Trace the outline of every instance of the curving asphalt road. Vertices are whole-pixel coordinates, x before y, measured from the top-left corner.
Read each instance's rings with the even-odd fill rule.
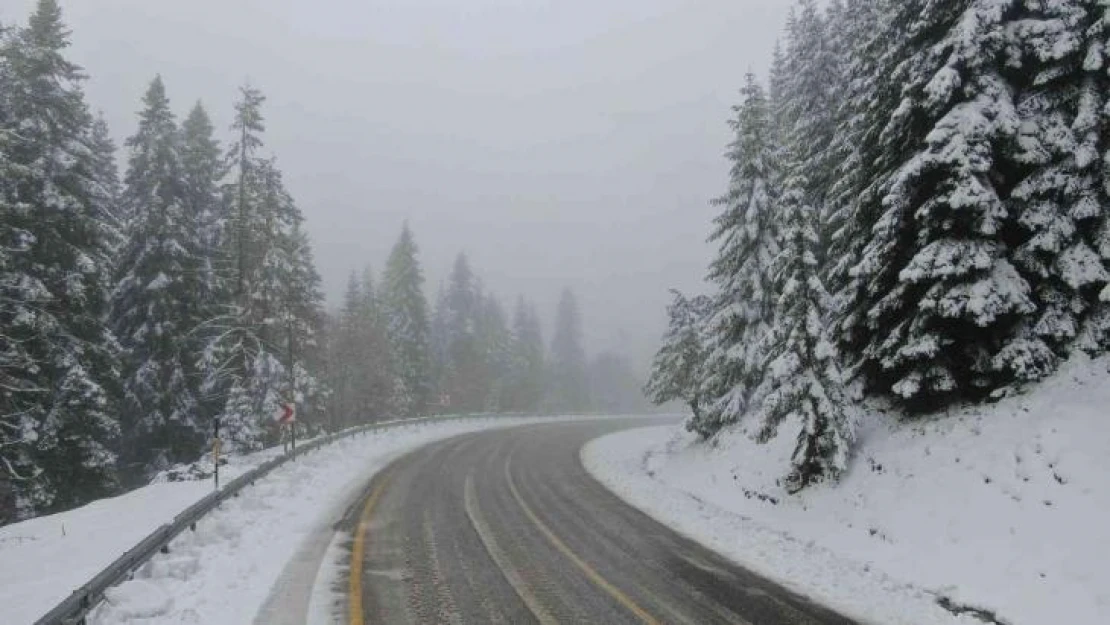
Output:
[[[511,428],[461,436],[424,448],[397,461],[376,478],[344,521],[354,535],[348,593],[348,621],[353,625],[423,623],[634,623],[842,624],[852,622],[751,573],[679,535],[620,500],[588,475],[578,459],[582,444],[605,433],[654,422],[638,419],[552,423]]]

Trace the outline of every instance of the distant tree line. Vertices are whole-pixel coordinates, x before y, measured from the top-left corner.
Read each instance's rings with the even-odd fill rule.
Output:
[[[549,350],[546,346],[540,319],[534,304],[519,296],[510,317],[501,301],[484,287],[465,254],[458,254],[446,283],[439,288],[433,308],[424,297],[424,278],[412,232],[406,224],[388,259],[381,277],[376,279],[370,267],[350,275],[341,309],[330,318],[327,331],[329,382],[333,395],[328,418],[330,427],[339,427],[397,415],[491,413],[557,414],[593,411],[632,412],[647,408],[636,374],[623,356],[604,352],[590,363],[583,346],[580,311],[572,291],[564,290],[557,310],[555,331]]]
[[[813,0],[801,0],[791,14],[767,84],[748,74],[731,125],[736,135],[727,152],[732,174],[711,237],[720,248],[708,274],[715,290],[706,298],[675,297],[668,331],[648,388],[658,402],[683,398],[694,411],[688,427],[707,439],[734,425],[748,429],[759,442],[769,440],[786,423],[797,439],[787,485],[794,490],[845,471],[856,434],[845,395],[888,398],[912,413],[933,410],[958,401],[983,401],[1052,374],[1062,360],[1078,350],[1101,354],[1110,344],[1110,167],[1110,57],[1107,53],[1110,8],[1095,0],[1028,1],[1024,0],[832,0],[824,10]]]

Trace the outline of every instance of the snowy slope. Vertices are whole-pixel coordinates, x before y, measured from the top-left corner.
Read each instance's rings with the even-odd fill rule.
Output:
[[[888,426],[891,419],[875,413],[866,418],[853,468],[838,487],[822,485],[792,497],[776,482],[786,472],[792,437],[782,436],[765,446],[754,445],[740,430],[723,435],[716,446],[696,444],[692,436],[666,427],[618,433],[593,442],[582,453],[588,468],[618,494],[661,520],[750,566],[821,600],[878,623],[953,623],[951,615],[937,606],[938,599],[983,611],[976,616],[967,611],[960,620],[972,623],[993,619],[1013,625],[1052,623],[1101,625],[1110,622],[1110,423],[1110,360],[1076,357],[1052,379],[996,404],[953,410],[949,415]]]
[[[140,572],[136,580],[113,590],[91,623],[129,622],[139,616],[142,623],[249,623],[306,529],[340,505],[389,459],[419,445],[460,433],[521,423],[528,419],[496,417],[406,425],[354,436],[309,454],[282,467],[204,519],[196,533],[187,532],[173,543],[170,555],[158,557]],[[28,625],[153,530],[212,490],[210,481],[154,484],[115,498],[101,500],[71,511],[0,528],[0,624]],[[236,458],[220,472],[229,480],[281,452],[280,448]]]

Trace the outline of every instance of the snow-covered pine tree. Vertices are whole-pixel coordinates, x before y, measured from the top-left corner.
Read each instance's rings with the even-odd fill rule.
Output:
[[[0,307],[0,328],[5,338],[0,350],[13,391],[5,390],[0,410],[5,428],[15,418],[16,464],[2,470],[13,481],[19,515],[62,509],[111,493],[116,486],[114,443],[119,432],[112,390],[118,382],[118,346],[105,324],[111,280],[112,241],[102,220],[111,210],[103,204],[110,181],[97,178],[104,172],[95,143],[92,119],[81,92],[82,70],[63,56],[70,41],[56,0],[40,0],[26,26],[4,36],[0,56],[3,73],[3,181],[2,185],[4,274],[0,279],[6,300]]]
[[[240,99],[235,105],[235,116],[231,127],[236,136],[226,151],[225,168],[233,179],[222,188],[226,208],[224,242],[229,251],[231,283],[238,304],[248,315],[252,299],[250,284],[261,257],[258,244],[254,239],[253,227],[263,223],[265,219],[259,207],[264,182],[262,174],[263,164],[259,153],[263,145],[262,134],[265,130],[261,107],[266,99],[258,89],[244,85],[240,91]]]
[[[470,413],[483,411],[486,407],[487,381],[486,363],[479,333],[479,321],[481,314],[482,295],[476,278],[464,253],[460,253],[456,258],[448,282],[446,294],[446,331],[448,364],[446,368],[448,375],[445,381],[445,389],[450,400],[450,408],[453,412]]]
[[[256,89],[244,86],[241,91],[232,126],[234,137],[225,154],[221,168],[230,178],[220,189],[220,215],[216,222],[218,229],[215,234],[219,252],[214,258],[211,284],[215,302],[203,327],[206,340],[200,366],[205,375],[202,390],[221,425],[221,437],[234,448],[258,448],[265,434],[261,415],[254,399],[254,378],[257,369],[265,372],[273,369],[272,358],[259,362],[263,349],[262,338],[258,333],[257,314],[252,308],[251,282],[260,256],[252,236],[260,228],[261,158],[258,153],[263,145],[261,135],[264,129],[261,107],[265,97]]]
[[[281,174],[272,160],[260,156],[264,126],[261,106],[265,99],[256,88],[243,87],[232,126],[236,136],[227,149],[225,168],[232,178],[222,189],[224,214],[221,224],[221,264],[217,265],[217,290],[229,302],[224,313],[205,324],[211,336],[204,350],[203,364],[206,374],[204,389],[207,396],[225,398],[220,417],[225,437],[233,447],[248,449],[262,445],[269,431],[267,421],[283,402],[296,399],[295,388],[310,388],[316,381],[311,375],[300,381],[297,367],[297,339],[289,340],[289,325],[307,328],[315,323],[296,309],[295,299],[318,288],[307,284],[292,284],[297,280],[313,281],[314,271],[305,272],[307,242],[298,239],[297,231],[303,217],[282,183]]]
[[[16,336],[19,329],[18,319],[32,320],[26,316],[33,297],[15,264],[13,257],[27,252],[31,243],[30,233],[16,224],[17,213],[13,195],[6,182],[14,176],[12,169],[15,165],[8,156],[20,138],[13,131],[11,104],[8,99],[12,77],[9,64],[5,58],[0,58],[0,526],[33,513],[30,503],[45,496],[34,492],[44,487],[43,480],[34,480],[42,470],[35,461],[32,452],[37,423],[31,411],[42,390],[37,386],[33,356]],[[7,27],[0,25],[0,39],[6,47],[10,33]]]
[[[423,289],[424,278],[417,257],[417,248],[407,222],[387,261],[381,289],[381,299],[392,345],[397,389],[394,405],[402,415],[409,416],[424,414],[428,408],[432,387],[429,345],[428,308]]]
[[[894,166],[889,162],[893,155],[882,152],[881,133],[901,101],[901,86],[888,78],[907,50],[892,46],[887,37],[903,38],[905,25],[894,19],[891,3],[885,0],[849,0],[837,19],[831,19],[830,28],[848,43],[841,51],[841,61],[843,88],[836,132],[829,150],[831,157],[840,164],[827,196],[829,220],[826,226],[830,246],[824,282],[834,297],[833,334],[849,355],[857,353],[867,338],[866,311],[859,306],[861,283],[853,274],[871,229],[878,217],[873,211],[881,209],[880,186],[876,183]]]
[[[846,468],[854,436],[854,425],[846,410],[837,351],[826,329],[831,303],[821,278],[822,256],[827,239],[820,234],[828,219],[826,201],[835,168],[827,153],[834,137],[836,103],[830,94],[837,84],[837,59],[830,57],[828,27],[812,0],[805,0],[789,26],[783,76],[778,77],[780,101],[773,103],[780,146],[776,153],[782,173],[769,230],[778,240],[779,249],[770,267],[770,281],[763,292],[774,294],[768,333],[752,338],[761,345],[756,356],[760,378],[749,400],[749,409],[758,425],[757,440],[765,442],[777,434],[783,421],[799,427],[787,489],[794,492],[818,480],[835,478]]]
[[[512,332],[512,367],[508,410],[516,412],[534,412],[538,410],[545,391],[545,351],[540,321],[533,305],[525,300],[523,296],[518,299],[514,312]]]
[[[202,368],[206,349],[222,331],[231,325],[236,304],[230,278],[229,250],[222,245],[226,219],[226,208],[220,195],[219,184],[224,175],[223,156],[218,142],[214,137],[214,128],[204,107],[197,101],[181,125],[181,161],[184,183],[184,196],[188,212],[197,219],[202,274],[196,295],[202,322],[189,338],[202,382],[199,395],[201,420],[209,426],[214,417],[223,411],[226,397],[218,384],[214,387],[209,384],[218,379]]]
[[[337,341],[334,345],[332,361],[333,373],[332,384],[337,422],[344,425],[352,425],[369,422],[392,415],[392,402],[395,385],[390,359],[391,351],[384,318],[373,281],[373,272],[367,266],[361,277],[351,274],[340,314]]]
[[[549,373],[550,377],[548,402],[552,411],[558,413],[575,413],[585,411],[590,405],[586,357],[582,342],[582,326],[581,315],[576,298],[571,290],[568,288],[563,290],[556,311],[556,319],[551,348]]]
[[[93,204],[98,215],[97,221],[101,224],[105,238],[114,258],[118,258],[118,253],[125,241],[125,221],[122,216],[124,212],[120,198],[120,188],[119,173],[116,161],[116,147],[105,119],[100,115],[94,119],[89,144],[93,159],[92,177],[96,182],[93,191]]]
[[[312,260],[311,247],[301,227],[303,216],[282,182],[282,176],[273,159],[257,159],[250,164],[257,187],[252,195],[256,201],[246,215],[250,229],[247,286],[248,299],[239,322],[254,349],[245,355],[253,365],[245,384],[235,412],[228,410],[225,415],[229,423],[251,424],[256,430],[259,443],[263,433],[257,430],[259,423],[278,411],[282,403],[295,402],[301,414],[300,427],[310,426],[313,419],[321,423],[327,390],[315,374],[315,365],[318,361],[318,338],[322,315],[320,281]]]
[[[773,299],[770,283],[771,264],[778,253],[778,237],[771,212],[778,196],[777,149],[767,97],[757,78],[749,72],[741,94],[742,102],[734,108],[737,117],[729,123],[736,135],[725,154],[731,164],[729,187],[726,194],[713,202],[724,209],[715,220],[710,240],[718,242],[719,250],[710,267],[709,277],[717,288],[705,325],[705,363],[700,391],[702,409],[687,425],[706,439],[728,424],[735,423],[747,412],[750,394],[762,377],[761,342],[768,329]]]
[[[485,404],[483,408],[485,412],[496,413],[508,410],[512,361],[512,343],[511,336],[503,307],[493,294],[489,293],[479,302],[478,337],[484,363],[485,381]]]
[[[358,348],[358,366],[361,386],[359,402],[362,420],[376,420],[389,417],[396,412],[393,404],[396,382],[393,369],[391,344],[385,317],[378,290],[373,283],[373,273],[368,266],[362,273],[359,305],[357,309],[357,320],[358,334],[354,341]]]
[[[202,222],[188,202],[181,158],[181,137],[161,78],[156,76],[145,94],[137,132],[125,142],[130,153],[121,199],[129,219],[117,269],[118,280],[112,303],[112,318],[115,331],[124,347],[122,420],[124,427],[122,458],[127,467],[154,469],[196,458],[208,433],[201,409],[195,333],[203,320],[202,296],[204,289]]]
[[[205,249],[201,255],[204,261],[204,292],[199,294],[210,317],[216,315],[221,304],[227,305],[220,300],[217,268],[226,264],[220,245],[221,222],[223,218],[224,208],[221,203],[218,185],[224,173],[219,143],[214,137],[214,128],[206,111],[201,103],[197,102],[181,125],[181,158],[185,187],[185,195],[190,214],[196,215],[200,225],[200,235]]]
[[[1110,336],[1110,327],[1103,315],[1098,295],[1110,278],[1104,262],[1110,258],[1110,238],[1101,226],[1109,205],[1103,183],[1107,95],[1110,86],[1105,59],[1108,7],[1084,0],[1061,0],[1053,3],[1023,1],[1021,17],[1010,24],[1011,38],[1017,43],[1019,54],[1008,61],[1028,83],[1018,92],[1017,109],[1021,122],[1014,159],[1021,174],[1009,200],[1016,223],[1011,261],[1031,286],[1037,313],[1024,319],[1016,338],[995,357],[994,367],[1008,370],[1019,380],[1037,379],[1053,372],[1058,356],[1066,356],[1083,327],[1082,346],[1091,349],[1105,348]]]
[[[302,229],[303,217],[295,204],[290,204],[292,222],[282,230],[277,246],[285,258],[282,264],[287,264],[286,279],[279,303],[279,319],[285,333],[286,352],[284,362],[297,406],[299,427],[317,431],[325,424],[328,405],[332,394],[325,378],[320,375],[323,361],[322,338],[324,319],[322,281],[316,269],[311,245],[306,232]]]
[[[362,283],[355,272],[351,272],[338,316],[332,328],[332,337],[330,341],[331,374],[330,383],[334,393],[331,409],[333,424],[337,427],[347,427],[358,423],[360,414],[358,394],[361,386],[359,360],[362,351],[359,344],[361,340],[361,315],[365,300]]]
[[[701,368],[705,360],[706,350],[704,343],[706,336],[704,329],[707,318],[712,308],[712,301],[708,296],[700,295],[689,299],[677,290],[672,290],[673,299],[667,310],[669,321],[662,345],[654,357],[649,378],[644,390],[651,401],[659,405],[673,401],[683,401],[691,409],[692,415],[688,428],[704,436],[711,436],[714,432],[702,432],[699,428],[703,427],[701,388],[704,374]]]
[[[1035,310],[1028,283],[1009,260],[1004,233],[1008,211],[1003,199],[1013,185],[1011,172],[998,166],[998,152],[1013,145],[1019,122],[1012,100],[1013,87],[1002,72],[1004,52],[1014,44],[1006,28],[1016,3],[1012,0],[978,0],[938,3],[917,0],[897,7],[896,22],[908,24],[904,38],[897,31],[884,34],[894,49],[886,54],[905,58],[886,79],[902,85],[902,100],[880,137],[881,161],[897,163],[892,173],[879,182],[881,207],[865,208],[860,214],[880,214],[871,228],[855,273],[860,285],[857,296],[866,316],[867,338],[860,352],[863,369],[872,388],[890,392],[916,407],[983,392],[1015,377],[1005,353],[1013,338],[1015,324]]]
[[[437,294],[434,308],[429,327],[429,357],[432,386],[434,390],[434,401],[440,405],[447,392],[446,384],[451,375],[449,357],[447,320],[448,316],[447,305],[447,293],[444,285],[440,284]]]
[[[846,42],[831,29],[829,22],[818,7],[816,0],[799,0],[797,9],[788,26],[785,64],[778,69],[782,74],[776,77],[780,99],[773,102],[773,113],[781,137],[790,132],[805,137],[805,141],[791,147],[795,158],[806,163],[805,188],[801,189],[807,201],[818,213],[817,234],[819,242],[814,252],[821,267],[825,267],[830,236],[834,228],[829,225],[836,207],[828,202],[829,191],[837,177],[838,155],[831,150],[838,126],[843,88],[842,49]],[[837,19],[845,14],[845,8],[839,0],[832,0],[829,12]]]
[[[757,441],[766,441],[775,436],[784,421],[798,421],[800,428],[791,461],[793,468],[786,481],[787,489],[793,493],[821,479],[834,479],[846,468],[855,435],[853,421],[846,409],[836,349],[827,335],[826,316],[829,300],[821,281],[815,249],[821,244],[815,228],[820,216],[814,207],[805,203],[803,173],[805,162],[788,160],[788,174],[784,180],[785,191],[780,201],[781,239],[782,247],[774,266],[773,292],[778,294],[771,331],[765,341],[763,376],[751,399],[752,412],[759,426]]]
[[[1085,4],[1096,19],[1086,31],[1086,54],[1082,68],[1087,79],[1082,90],[1083,96],[1074,125],[1084,155],[1076,158],[1085,174],[1089,171],[1101,171],[1103,196],[1100,213],[1095,226],[1085,233],[1089,245],[1097,251],[1105,266],[1110,267],[1110,202],[1106,197],[1110,188],[1110,120],[1107,115],[1106,95],[1110,90],[1110,25],[1110,6],[1099,2],[1096,8]],[[1110,285],[1100,292],[1081,325],[1077,346],[1090,352],[1110,350]],[[1100,163],[1086,160],[1087,151],[1096,146]]]

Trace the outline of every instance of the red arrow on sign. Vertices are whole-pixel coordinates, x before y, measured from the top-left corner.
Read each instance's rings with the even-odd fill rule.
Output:
[[[281,405],[275,415],[275,420],[280,424],[285,425],[293,423],[295,420],[295,406],[291,403],[287,403]]]

